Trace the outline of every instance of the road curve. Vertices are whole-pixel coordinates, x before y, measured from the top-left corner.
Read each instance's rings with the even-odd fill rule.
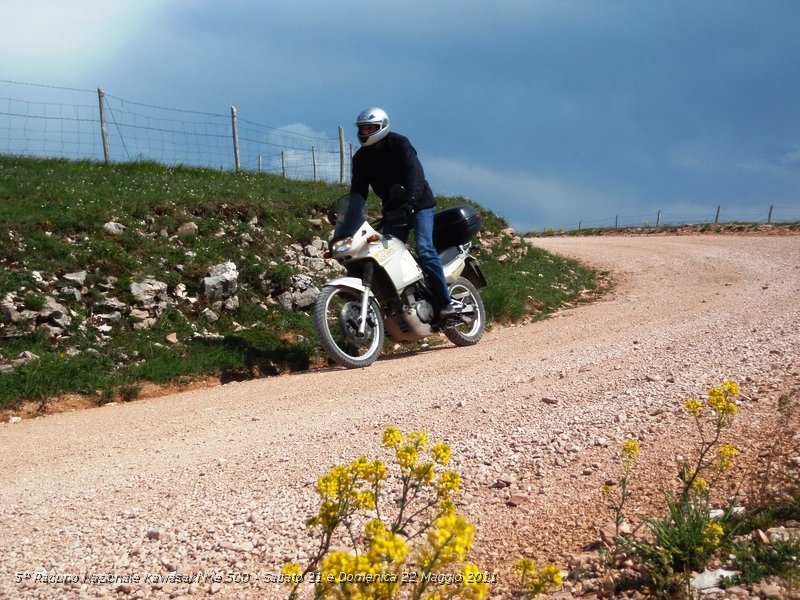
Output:
[[[800,378],[800,236],[699,236],[533,238],[532,244],[610,272],[617,285],[609,295],[596,302],[571,308],[540,322],[491,330],[477,346],[458,349],[451,344],[380,360],[364,370],[324,369],[43,417],[0,427],[0,598],[83,598],[116,593],[136,597],[281,598],[287,591],[269,580],[285,560],[302,559],[313,544],[301,523],[316,507],[312,484],[330,465],[362,455],[387,457],[379,442],[385,426],[427,430],[432,439],[448,441],[454,452],[454,465],[465,478],[462,509],[476,526],[475,561],[504,575],[515,557],[524,554],[558,560],[592,538],[598,515],[597,488],[608,478],[618,442],[633,436],[655,452],[643,461],[655,471],[668,468],[669,447],[688,435],[677,410],[683,400],[726,378],[738,380],[749,400],[743,408],[757,426],[770,392]],[[500,474],[511,474],[514,482],[507,490],[492,485]],[[512,491],[524,500],[518,507],[507,506]]]

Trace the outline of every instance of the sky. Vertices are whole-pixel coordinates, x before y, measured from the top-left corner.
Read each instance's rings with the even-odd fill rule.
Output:
[[[350,0],[225,0],[0,0],[0,79],[92,90],[97,84],[116,96],[148,104],[222,113],[232,105],[249,120],[278,128],[291,127],[334,137],[340,125],[355,144],[354,118],[364,108],[377,105],[389,113],[392,130],[407,136],[417,150],[432,189],[437,194],[468,197],[500,215],[519,231],[599,226],[621,221],[661,222],[713,219],[719,205],[722,219],[765,220],[770,206],[776,206],[774,218],[800,216],[800,0],[406,0],[394,3]]]

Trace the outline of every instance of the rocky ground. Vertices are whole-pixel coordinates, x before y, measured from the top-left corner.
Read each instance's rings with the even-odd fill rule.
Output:
[[[379,441],[387,424],[404,430],[421,429],[453,446],[454,464],[465,480],[460,508],[477,528],[473,560],[497,576],[491,597],[508,597],[513,587],[512,564],[520,555],[554,563],[574,572],[593,559],[584,552],[610,517],[598,492],[602,484],[615,477],[621,442],[636,437],[643,447],[629,518],[639,520],[659,503],[658,487],[674,473],[673,455],[685,451],[694,437],[681,403],[728,378],[740,382],[743,397],[731,440],[748,456],[773,434],[778,397],[800,382],[800,235],[533,238],[530,243],[586,261],[613,274],[615,292],[598,302],[570,308],[545,321],[492,330],[475,348],[444,346],[384,359],[365,370],[326,369],[205,389],[0,425],[0,598],[141,597],[282,598],[287,590],[270,581],[284,561],[305,558],[313,543],[302,523],[317,507],[312,483],[331,465],[362,455],[388,458]],[[580,582],[573,578],[555,595],[592,598],[603,581]],[[741,590],[742,597],[761,594],[762,590]]]

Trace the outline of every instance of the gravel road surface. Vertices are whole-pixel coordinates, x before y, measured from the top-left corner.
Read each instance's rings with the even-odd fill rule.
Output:
[[[464,483],[461,508],[477,528],[473,560],[499,575],[493,598],[508,590],[512,562],[521,555],[561,563],[597,537],[597,527],[610,519],[597,492],[603,482],[615,476],[620,443],[632,437],[641,441],[643,481],[669,477],[672,457],[692,431],[681,412],[682,402],[729,378],[739,382],[746,397],[740,409],[740,443],[770,433],[763,430],[777,394],[800,379],[800,236],[695,236],[532,238],[528,242],[609,271],[616,285],[612,293],[597,302],[564,310],[545,321],[491,330],[477,346],[459,349],[450,344],[380,360],[366,370],[325,369],[65,413],[0,425],[0,598],[180,597],[285,598],[287,589],[269,580],[286,560],[303,559],[313,544],[302,523],[317,507],[312,483],[332,465],[361,455],[389,458],[379,441],[386,426],[427,430],[431,439],[449,442]],[[505,489],[493,485],[500,476],[514,483]]]

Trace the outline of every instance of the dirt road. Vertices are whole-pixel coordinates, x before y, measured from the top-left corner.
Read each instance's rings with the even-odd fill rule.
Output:
[[[287,590],[269,580],[285,561],[304,557],[312,542],[301,523],[316,509],[313,482],[331,465],[360,455],[388,457],[379,442],[385,426],[427,430],[431,438],[449,442],[465,486],[461,508],[477,528],[474,561],[500,574],[497,596],[508,586],[507,573],[515,557],[523,555],[560,562],[596,536],[597,525],[606,520],[597,490],[613,473],[620,443],[631,436],[641,441],[643,472],[666,477],[675,447],[686,443],[690,430],[680,408],[683,401],[728,378],[740,382],[744,396],[741,435],[752,436],[769,412],[774,394],[800,377],[800,237],[706,236],[671,237],[541,238],[530,243],[610,271],[617,284],[613,293],[598,302],[564,311],[545,321],[490,331],[475,348],[442,347],[382,360],[365,370],[326,369],[0,425],[0,598],[147,597],[280,598]],[[516,481],[507,489],[491,486],[502,473]],[[523,498],[519,506],[507,506],[511,492]]]

